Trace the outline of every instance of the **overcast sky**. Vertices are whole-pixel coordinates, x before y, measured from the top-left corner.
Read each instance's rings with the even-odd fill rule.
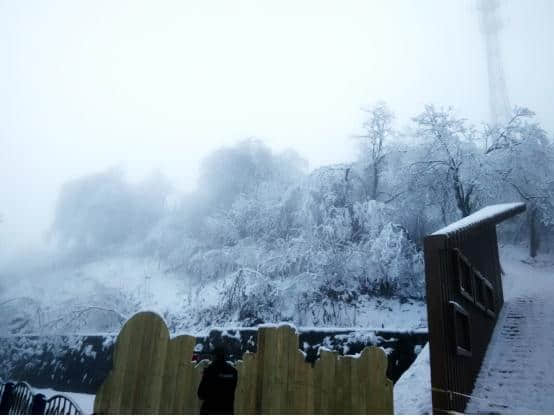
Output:
[[[352,160],[355,148],[351,135],[358,133],[364,115],[359,109],[384,99],[396,113],[399,125],[404,125],[428,103],[455,106],[463,116],[476,121],[488,121],[488,96],[484,47],[473,0],[381,0],[340,1],[308,0],[243,1],[233,0],[145,1],[131,0],[56,1],[0,0],[0,212],[4,218],[0,226],[0,250],[36,241],[51,221],[55,199],[63,181],[116,165],[123,166],[134,180],[159,167],[181,190],[194,187],[200,159],[215,148],[252,136],[260,138],[277,151],[291,146],[309,160],[311,166]],[[502,10],[504,27],[501,38],[510,103],[533,108],[550,134],[554,129],[554,24],[554,0],[504,0]]]

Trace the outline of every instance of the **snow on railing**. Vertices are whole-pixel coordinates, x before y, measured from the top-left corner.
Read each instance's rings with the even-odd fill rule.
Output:
[[[433,235],[451,234],[460,230],[485,224],[486,223],[498,223],[518,213],[525,211],[526,205],[523,203],[506,203],[502,204],[492,205],[488,206],[437,231],[432,234]]]

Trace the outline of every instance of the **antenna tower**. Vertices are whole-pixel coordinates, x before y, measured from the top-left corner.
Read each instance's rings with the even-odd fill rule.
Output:
[[[507,121],[511,113],[504,73],[501,55],[499,38],[498,34],[502,27],[502,24],[498,15],[498,10],[500,5],[498,0],[477,0],[477,9],[480,15],[481,31],[485,41],[487,60],[489,91],[489,101],[491,120],[492,124],[498,124]]]

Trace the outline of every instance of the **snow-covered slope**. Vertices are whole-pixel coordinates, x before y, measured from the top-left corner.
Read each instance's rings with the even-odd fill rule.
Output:
[[[432,414],[431,395],[430,364],[429,348],[429,344],[426,344],[410,367],[401,377],[394,386],[394,410],[395,414]]]
[[[173,333],[205,334],[211,327],[237,327],[254,326],[263,322],[291,322],[300,327],[349,327],[405,331],[426,329],[426,309],[423,301],[398,297],[386,298],[349,292],[326,295],[318,291],[321,285],[312,275],[270,280],[253,271],[233,274],[203,283],[166,271],[151,259],[135,257],[111,257],[80,265],[65,267],[51,267],[39,273],[34,272],[16,276],[2,294],[1,311],[12,319],[0,321],[0,335],[33,334],[74,334],[117,333],[123,323],[135,313],[142,310],[150,310],[162,315]],[[250,305],[253,312],[250,316],[244,314],[245,305]]]

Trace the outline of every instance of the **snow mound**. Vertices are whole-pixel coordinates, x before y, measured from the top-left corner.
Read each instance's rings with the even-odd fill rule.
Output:
[[[408,370],[404,373],[394,386],[394,408],[395,414],[432,414],[432,409],[431,390],[430,365],[429,344],[427,343]]]

